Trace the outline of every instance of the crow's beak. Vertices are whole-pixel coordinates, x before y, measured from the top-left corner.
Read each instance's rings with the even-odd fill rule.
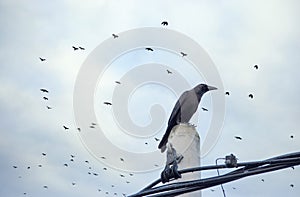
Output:
[[[211,86],[207,86],[209,91],[212,90],[216,90],[218,88]]]

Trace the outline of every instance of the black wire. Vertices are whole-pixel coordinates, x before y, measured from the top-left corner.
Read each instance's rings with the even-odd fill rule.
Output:
[[[222,191],[224,197],[226,197],[225,191],[223,185],[224,184],[220,184]],[[225,158],[217,158],[215,162],[216,162],[216,166],[219,164],[217,163],[219,159],[220,161],[221,159],[225,160]],[[217,167],[217,173],[219,177],[220,175],[219,170]]]

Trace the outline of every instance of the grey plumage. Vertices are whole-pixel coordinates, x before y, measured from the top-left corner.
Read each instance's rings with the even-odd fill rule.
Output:
[[[217,88],[203,84],[199,84],[192,89],[184,92],[180,97],[176,103],[174,107],[168,122],[168,126],[166,131],[158,147],[163,152],[165,151],[168,140],[169,135],[174,126],[175,126],[180,123],[188,123],[196,111],[203,95],[208,91],[217,89]]]

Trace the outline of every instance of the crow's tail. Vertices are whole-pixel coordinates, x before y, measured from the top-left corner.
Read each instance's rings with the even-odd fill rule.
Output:
[[[168,141],[169,136],[173,127],[168,126],[168,127],[163,137],[158,146],[159,150],[160,148],[162,153],[163,152],[166,150],[166,145]]]

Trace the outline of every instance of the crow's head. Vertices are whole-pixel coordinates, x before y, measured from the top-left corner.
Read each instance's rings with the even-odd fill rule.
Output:
[[[201,84],[197,85],[195,88],[194,86],[194,91],[195,91],[197,95],[202,95],[207,92],[211,90],[215,90],[218,88],[211,86],[209,86],[205,84]]]

